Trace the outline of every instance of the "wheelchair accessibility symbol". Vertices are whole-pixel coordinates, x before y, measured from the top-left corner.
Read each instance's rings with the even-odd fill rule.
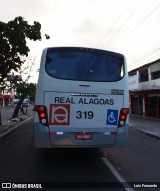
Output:
[[[107,119],[106,124],[109,125],[117,125],[118,115],[118,110],[108,109],[107,114]]]

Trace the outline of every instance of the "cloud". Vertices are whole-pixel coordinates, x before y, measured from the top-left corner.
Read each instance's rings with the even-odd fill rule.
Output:
[[[128,57],[129,68],[133,68],[138,64],[137,60],[143,56],[145,59],[149,53],[155,60],[154,54],[152,54],[153,50],[160,47],[159,39],[160,35],[160,4],[159,0],[85,0],[9,0],[0,0],[1,21],[5,21],[6,22],[13,19],[17,16],[23,16],[31,24],[35,21],[39,21],[42,25],[42,32],[50,35],[51,39],[48,41],[44,40],[39,42],[30,43],[31,52],[38,55],[40,58],[40,52],[44,47],[51,46],[84,46],[95,47],[123,53]],[[141,64],[146,63],[146,60]]]
[[[32,21],[30,22],[37,20],[46,15],[45,8],[45,1],[43,0],[33,1],[35,0],[13,0],[15,1],[9,0],[5,0],[5,4],[3,0],[0,0],[1,8],[0,6],[1,14],[1,21],[5,21],[6,22],[14,19],[15,17],[20,16],[24,17],[27,20]]]

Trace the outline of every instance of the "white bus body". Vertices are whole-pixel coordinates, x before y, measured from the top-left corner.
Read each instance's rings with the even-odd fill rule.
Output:
[[[129,111],[128,106],[128,79],[127,68],[124,56],[120,54],[103,50],[73,47],[62,47],[60,48],[47,48],[43,50],[41,61],[38,84],[37,86],[35,106],[34,123],[34,146],[42,148],[57,147],[123,147],[127,145],[128,137],[128,115]]]

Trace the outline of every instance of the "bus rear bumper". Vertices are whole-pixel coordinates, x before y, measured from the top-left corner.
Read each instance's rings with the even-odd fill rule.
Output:
[[[50,142],[49,132],[49,128],[46,126],[41,125],[38,121],[37,123],[34,123],[34,147],[37,148],[49,148],[51,147]]]
[[[118,127],[117,134],[113,135],[109,135],[107,132],[106,134],[103,132],[92,132],[94,138],[91,140],[76,140],[75,138],[75,134],[77,133],[71,132],[66,132],[62,134],[57,135],[53,134],[51,136],[51,134],[48,127],[42,125],[38,122],[36,123],[34,123],[34,147],[39,148],[56,148],[58,147],[65,148],[65,147],[72,148],[117,148],[126,147],[128,142],[128,125],[126,125],[122,128],[123,127],[119,128]]]
[[[125,126],[118,128],[117,133],[115,144],[112,146],[115,148],[121,148],[129,146],[128,145],[128,124],[125,125]]]

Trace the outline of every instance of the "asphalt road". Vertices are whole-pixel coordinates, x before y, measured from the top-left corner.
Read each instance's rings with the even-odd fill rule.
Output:
[[[77,190],[86,190],[82,187],[93,187],[87,190],[106,190],[107,184],[108,182],[110,186],[118,185],[118,181],[103,161],[102,158],[106,157],[116,168],[119,172],[128,182],[153,183],[160,182],[160,148],[159,146],[160,140],[150,137],[132,128],[129,131],[129,144],[127,148],[119,149],[51,149],[35,150],[33,146],[33,120],[32,120],[22,125],[5,136],[0,139],[0,182],[49,182],[51,187],[58,187],[54,190],[61,190],[59,187],[69,187],[73,188],[64,190],[75,190],[76,187],[81,187]],[[122,188],[113,190],[126,190]],[[139,191],[143,189],[135,189]],[[160,189],[155,189],[153,190],[157,191]],[[107,191],[112,189],[107,188]]]
[[[132,128],[130,128],[129,135],[129,144],[127,148],[119,149],[106,149],[102,150],[105,154],[106,156],[118,170],[128,182],[152,182],[154,183],[159,182],[160,184],[160,140],[153,138],[142,133]]]
[[[51,186],[63,187],[67,186],[72,188],[72,183],[76,187],[82,187],[78,190],[85,190],[83,187],[91,187],[91,190],[106,190],[106,185],[107,182],[112,186],[118,185],[118,181],[105,164],[101,158],[104,157],[103,152],[99,149],[55,149],[35,150],[33,147],[33,119],[24,125],[22,125],[5,136],[0,139],[0,182],[48,182],[52,183]],[[115,189],[118,190],[126,190],[122,188],[123,189]],[[107,190],[113,190],[112,188]],[[109,183],[113,183],[112,185]],[[102,186],[103,188],[99,188]]]

